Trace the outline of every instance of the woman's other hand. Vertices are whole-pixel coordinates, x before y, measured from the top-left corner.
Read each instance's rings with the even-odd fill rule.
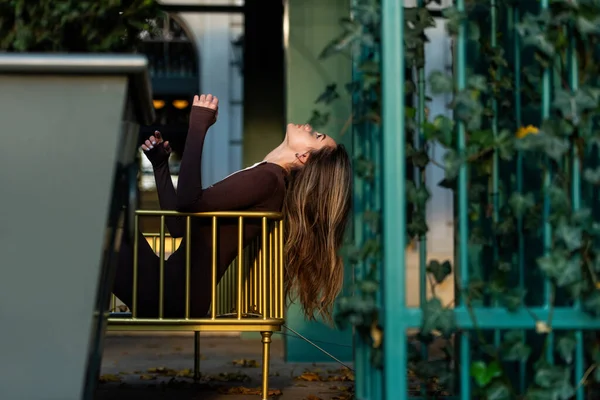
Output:
[[[219,101],[217,97],[210,94],[203,94],[199,96],[198,95],[194,96],[193,102],[193,106],[206,108],[215,111],[214,119],[211,123],[211,125],[215,123],[217,119],[218,115],[218,103]]]
[[[142,145],[141,147],[144,152],[146,156],[153,166],[156,167],[168,162],[171,151],[168,141],[163,141],[160,131],[155,131],[154,135],[149,137]]]

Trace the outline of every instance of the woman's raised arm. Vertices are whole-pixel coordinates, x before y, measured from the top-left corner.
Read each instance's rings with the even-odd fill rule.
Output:
[[[171,151],[168,141],[164,142],[159,131],[155,131],[155,134],[146,140],[142,147],[148,159],[152,163],[159,201],[161,210],[176,210],[177,200],[177,195],[171,177],[168,161]],[[185,222],[184,218],[178,217],[168,217],[165,222],[168,230],[172,237],[183,237],[185,230]]]
[[[218,107],[218,99],[210,94],[208,95],[195,96],[190,115],[189,129],[181,162],[178,182],[177,199],[177,210],[185,212],[191,209],[198,201],[202,195],[203,190],[202,183],[202,155],[205,138],[208,130],[216,120]]]

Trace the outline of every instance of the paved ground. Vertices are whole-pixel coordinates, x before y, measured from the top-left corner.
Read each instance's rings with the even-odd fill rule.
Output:
[[[193,357],[193,335],[166,336],[146,335],[122,336],[111,335],[106,338],[100,385],[97,391],[96,400],[164,400],[168,399],[187,400],[224,400],[259,399],[261,350],[260,340],[244,340],[236,338],[201,337],[201,367],[202,377],[200,383],[195,384],[192,379]],[[272,353],[270,386],[273,397],[282,400],[346,400],[351,398],[354,377],[350,371],[336,364],[288,364],[283,362],[283,340],[274,340],[272,347]]]

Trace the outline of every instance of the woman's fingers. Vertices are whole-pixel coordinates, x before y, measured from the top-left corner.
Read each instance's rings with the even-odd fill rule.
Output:
[[[162,142],[162,137],[160,132],[159,131],[155,131],[154,136],[156,138],[157,142],[158,143]]]
[[[147,151],[150,149],[144,144],[142,144],[141,148],[143,149],[141,150]]]
[[[169,154],[171,151],[171,147],[170,149],[169,141],[165,141],[164,144],[164,148]]]
[[[145,150],[149,150],[153,148],[154,146],[152,142],[149,139],[145,141],[144,144],[145,145],[147,149]]]

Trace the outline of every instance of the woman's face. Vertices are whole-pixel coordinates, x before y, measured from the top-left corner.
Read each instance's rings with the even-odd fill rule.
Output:
[[[314,131],[310,125],[306,124],[302,125],[289,123],[287,126],[285,141],[290,149],[299,154],[304,154],[313,150],[318,150],[324,147],[333,147],[337,146],[335,140],[325,134]]]

